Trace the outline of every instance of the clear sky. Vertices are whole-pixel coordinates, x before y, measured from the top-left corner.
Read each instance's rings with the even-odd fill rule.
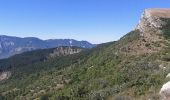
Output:
[[[46,39],[55,38],[57,39],[62,38],[70,38],[80,40],[85,40],[89,41],[93,43],[100,43],[117,40],[122,36],[128,32],[134,29],[140,18],[141,14],[145,8],[170,8],[170,0],[0,0],[0,35],[6,35],[24,37],[38,37],[42,39]]]

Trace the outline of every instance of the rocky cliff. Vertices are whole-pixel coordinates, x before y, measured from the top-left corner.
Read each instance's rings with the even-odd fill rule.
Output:
[[[53,51],[53,52],[49,54],[49,58],[53,58],[59,56],[65,56],[75,54],[80,52],[84,49],[76,47],[75,47],[59,47],[54,50]]]
[[[164,44],[168,44],[165,42],[167,42],[165,38],[168,36],[169,32],[167,32],[170,22],[170,9],[146,9],[143,13],[139,22],[136,27],[134,31],[131,32],[122,38],[126,39],[130,37],[127,36],[133,36],[132,39],[132,41],[126,43],[126,45],[123,44],[123,47],[120,49],[127,52],[124,53],[126,53],[135,55],[138,54],[145,54],[157,52],[161,51],[166,45]],[[165,35],[166,33],[166,37]]]
[[[139,23],[136,28],[137,29],[138,29],[142,32],[147,32],[147,30],[157,30],[161,28],[167,24],[166,21],[162,20],[163,19],[169,19],[170,17],[170,9],[146,9],[143,14]]]

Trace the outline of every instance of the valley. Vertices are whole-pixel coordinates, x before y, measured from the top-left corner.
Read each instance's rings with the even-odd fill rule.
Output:
[[[11,56],[25,52],[30,51],[41,49],[47,49],[63,46],[75,46],[83,48],[91,48],[97,45],[93,44],[92,44],[87,41],[79,41],[72,39],[54,39],[42,40],[38,38],[33,37],[29,37],[23,38],[11,36],[0,35],[0,59],[11,57]]]

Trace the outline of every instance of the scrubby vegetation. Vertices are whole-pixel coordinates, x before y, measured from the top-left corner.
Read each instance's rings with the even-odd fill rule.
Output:
[[[61,56],[50,59],[45,59],[45,57],[52,51],[44,50],[35,51],[14,56],[14,57],[0,61],[0,65],[3,70],[8,70],[12,71],[12,76],[9,80],[5,80],[0,83],[0,99],[5,100],[13,100],[14,98],[17,100],[30,100],[34,99],[47,100],[111,100],[127,100],[146,99],[150,98],[152,100],[159,98],[158,94],[157,94],[161,86],[164,82],[166,76],[170,70],[169,57],[170,53],[170,49],[168,48],[163,49],[161,52],[147,54],[135,55],[126,55],[123,53],[117,52],[120,47],[123,46],[129,42],[133,42],[133,39],[138,39],[139,35],[138,31],[133,31],[127,35],[117,42],[113,42],[100,45],[90,50],[86,50],[80,53],[66,56]],[[166,70],[163,68],[166,67]]]
[[[161,21],[162,19],[165,23],[166,21],[166,23],[161,29],[164,34],[163,34],[165,38],[169,39],[170,37],[170,28],[169,30],[170,24],[170,18],[166,19],[168,18],[164,19],[166,18],[161,18]]]

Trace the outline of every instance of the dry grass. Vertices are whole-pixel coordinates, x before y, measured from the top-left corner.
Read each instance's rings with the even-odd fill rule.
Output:
[[[148,13],[149,13],[153,16],[155,16],[163,18],[170,18],[170,9],[168,8],[158,8],[154,9],[147,9]]]

